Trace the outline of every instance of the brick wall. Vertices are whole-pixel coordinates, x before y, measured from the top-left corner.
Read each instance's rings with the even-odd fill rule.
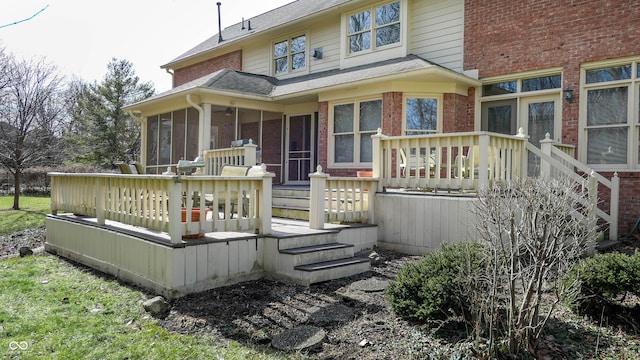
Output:
[[[403,135],[402,130],[403,126],[402,111],[402,104],[403,93],[398,92],[383,93],[383,106],[382,113],[383,111],[382,122],[382,134],[389,136],[398,136]]]
[[[175,69],[174,73],[173,84],[174,87],[178,86],[190,81],[212,73],[221,69],[242,70],[242,50],[238,50],[233,52],[179,69]]]
[[[465,0],[465,27],[464,70],[478,69],[480,78],[555,67],[563,68],[563,88],[568,86],[574,89],[574,102],[570,104],[563,102],[562,119],[562,143],[577,145],[578,137],[580,63],[638,55],[640,51],[638,40],[640,36],[640,2],[633,0],[547,0],[525,1],[501,0]],[[640,189],[640,178],[632,173],[621,174],[620,234],[628,231],[640,214],[640,200],[637,194]]]
[[[469,132],[474,130],[473,107],[473,102],[475,89],[470,89],[469,95],[465,96],[457,94],[449,93],[444,94],[443,101],[443,133],[460,132]]]

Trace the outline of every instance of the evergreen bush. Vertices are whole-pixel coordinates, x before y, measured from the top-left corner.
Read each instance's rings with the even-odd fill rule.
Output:
[[[396,280],[389,285],[387,292],[388,299],[394,312],[402,317],[423,323],[427,323],[435,320],[444,320],[451,316],[462,315],[469,312],[469,301],[468,294],[464,291],[466,274],[470,274],[480,267],[480,244],[463,242],[458,244],[444,245],[438,250],[427,255],[419,261],[405,266],[399,273]]]

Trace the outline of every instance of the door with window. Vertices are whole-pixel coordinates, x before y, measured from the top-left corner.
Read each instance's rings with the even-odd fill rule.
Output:
[[[309,179],[308,175],[312,172],[312,167],[315,161],[316,150],[317,146],[317,130],[315,122],[312,115],[287,116],[286,131],[286,136],[287,140],[285,144],[286,164],[286,182],[290,184],[303,183],[308,183]]]
[[[552,139],[558,142],[561,140],[561,121],[560,117],[561,111],[561,103],[558,95],[552,95],[548,96],[528,97],[521,98],[521,107],[520,126],[523,127],[525,134],[529,135],[529,142],[540,148],[540,141],[544,139],[546,134],[549,133]],[[528,154],[528,176],[538,176],[540,171],[540,159],[532,154]]]

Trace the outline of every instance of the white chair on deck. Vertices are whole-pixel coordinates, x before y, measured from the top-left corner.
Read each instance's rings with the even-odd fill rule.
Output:
[[[432,152],[428,158],[424,155],[410,154],[408,158],[403,148],[400,148],[399,151],[401,159],[401,163],[399,164],[402,178],[404,177],[408,168],[409,172],[410,177],[412,172],[419,175],[421,171],[426,170],[428,165],[430,175],[434,176],[435,166],[436,168],[435,154]]]

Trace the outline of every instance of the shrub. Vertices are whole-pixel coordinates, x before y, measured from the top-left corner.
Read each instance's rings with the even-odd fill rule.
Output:
[[[470,274],[480,267],[479,243],[463,243],[444,245],[436,252],[426,255],[422,260],[405,266],[399,273],[396,280],[389,285],[387,292],[388,299],[394,312],[405,318],[425,323],[436,320],[444,320],[453,315],[461,315],[468,312],[469,304],[468,296],[464,290],[465,274]]]
[[[567,301],[568,306],[573,310],[579,312],[585,312],[608,303],[613,303],[629,294],[640,295],[640,253],[636,252],[633,256],[619,253],[598,254],[593,257],[585,259],[573,267],[566,280],[568,284],[574,286],[574,291]]]

